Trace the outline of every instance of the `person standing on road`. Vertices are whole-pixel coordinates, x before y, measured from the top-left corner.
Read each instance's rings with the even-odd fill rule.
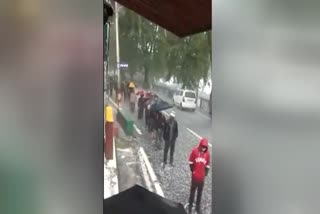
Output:
[[[134,89],[131,89],[129,101],[130,101],[130,106],[131,112],[134,112],[135,110],[136,101],[136,97]]]
[[[127,99],[125,90],[126,90],[125,82],[124,80],[121,84],[121,91],[124,103],[126,100]]]
[[[130,90],[129,85],[130,85],[130,81],[128,81],[126,86],[126,90],[127,96],[128,99],[127,99],[129,103],[130,94]]]
[[[151,107],[150,102],[150,100],[148,100],[144,103],[145,111],[145,124],[148,131],[149,134],[149,130],[150,114],[150,105]]]
[[[208,144],[207,139],[203,138],[202,138],[199,143],[195,148],[193,148],[189,156],[189,163],[192,174],[191,187],[189,201],[189,206],[188,208],[189,214],[192,212],[192,208],[195,194],[196,189],[197,191],[196,210],[199,214],[201,213],[200,206],[202,193],[204,185],[204,182],[205,178],[208,174],[210,166],[210,154],[208,150]]]
[[[164,169],[167,162],[167,155],[170,148],[170,165],[173,166],[173,159],[175,148],[176,138],[177,140],[178,134],[178,124],[175,118],[175,114],[172,112],[171,111],[169,119],[166,122],[164,128],[163,137],[165,142],[164,151],[163,164],[162,164]]]
[[[138,120],[142,119],[143,117],[144,103],[144,95],[145,94],[141,93],[140,98],[138,100]]]
[[[161,136],[162,124],[162,120],[161,115],[163,115],[159,112],[155,112],[155,122],[154,120],[155,125],[154,129],[155,135],[155,142],[158,147],[159,149],[161,145],[162,134]]]

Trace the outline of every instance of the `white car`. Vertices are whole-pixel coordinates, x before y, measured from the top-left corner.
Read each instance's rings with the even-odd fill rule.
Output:
[[[180,108],[181,109],[189,109],[193,111],[195,111],[196,107],[196,95],[195,91],[189,90],[179,90],[174,94],[173,99],[174,104]]]

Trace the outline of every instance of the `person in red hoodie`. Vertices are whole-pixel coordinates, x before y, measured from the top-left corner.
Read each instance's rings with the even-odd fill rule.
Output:
[[[210,154],[208,148],[208,143],[206,138],[202,138],[197,146],[193,148],[189,156],[189,163],[192,174],[191,188],[189,200],[189,205],[188,210],[190,214],[191,212],[196,190],[197,190],[196,210],[199,214],[201,212],[200,209],[201,198],[204,185],[205,176],[208,174],[210,166]]]

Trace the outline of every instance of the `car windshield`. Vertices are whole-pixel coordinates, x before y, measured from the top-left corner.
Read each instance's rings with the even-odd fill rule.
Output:
[[[195,98],[195,96],[196,98],[195,93],[191,92],[185,92],[185,97],[190,98]]]

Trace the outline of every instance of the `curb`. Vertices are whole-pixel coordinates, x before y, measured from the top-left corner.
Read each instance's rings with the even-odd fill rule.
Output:
[[[142,146],[139,150],[138,153],[140,157],[140,154],[142,158],[147,170],[149,175],[151,179],[151,183],[152,183],[155,189],[155,192],[159,195],[163,197],[165,197],[162,189],[160,185],[160,183],[155,174],[147,156]]]
[[[118,177],[117,162],[115,144],[115,140],[113,137],[113,157],[115,157],[111,160],[106,160],[104,156],[104,198],[108,198],[119,193],[119,182]]]
[[[115,138],[113,135],[112,142],[112,153],[113,159],[109,160],[106,159],[105,154],[104,155],[104,198],[108,198],[119,193],[119,181],[118,177],[117,160],[115,142]],[[113,107],[110,106],[110,108],[106,107],[105,110],[105,120],[108,121],[113,121]],[[115,133],[114,127],[112,131],[114,135],[114,131]],[[105,135],[104,138],[106,137]]]
[[[163,197],[165,197],[159,181],[156,176],[153,169],[143,148],[141,146],[139,150],[138,149],[138,154],[140,161],[145,182],[146,182],[147,189],[148,189],[153,192],[154,192]],[[135,138],[140,135],[141,137],[142,133],[141,130],[134,123],[134,132],[132,137],[131,135],[129,141],[130,141],[134,140],[131,138]],[[118,109],[116,103],[107,95],[107,96],[112,104],[117,111]],[[114,150],[115,150],[115,145],[113,146]],[[115,153],[114,152],[114,157],[116,157]]]
[[[142,133],[140,129],[139,129],[135,123],[133,123],[133,125],[134,131],[132,136],[131,137],[131,138],[135,138],[138,135],[142,135]],[[112,98],[107,95],[106,96],[111,103],[113,107],[117,110],[115,111],[122,110],[121,105],[120,108],[118,106]],[[122,127],[118,125],[120,124],[117,124],[117,128],[119,132],[119,127]],[[114,123],[115,125],[116,120]]]

